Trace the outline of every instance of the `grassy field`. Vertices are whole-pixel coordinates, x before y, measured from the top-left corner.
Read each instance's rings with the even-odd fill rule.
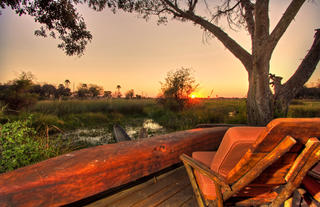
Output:
[[[194,100],[192,107],[180,112],[173,112],[164,108],[156,103],[155,99],[106,99],[102,100],[78,100],[56,101],[40,101],[35,106],[19,116],[9,116],[9,119],[20,119],[32,113],[33,119],[33,124],[37,130],[47,126],[55,126],[64,131],[73,130],[81,128],[88,128],[105,127],[111,130],[114,124],[137,126],[141,125],[145,119],[152,119],[167,129],[167,131],[173,131],[194,128],[196,125],[204,123],[223,123],[246,124],[246,99],[212,99]],[[320,101],[310,100],[294,100],[289,108],[288,117],[320,117]]]
[[[155,99],[106,99],[102,100],[78,100],[56,101],[40,101],[32,108],[18,116],[7,116],[11,120],[22,119],[32,113],[32,117],[34,127],[39,130],[47,126],[55,126],[64,131],[73,130],[81,128],[90,128],[105,127],[111,130],[114,124],[119,124],[123,126],[138,126],[142,124],[145,119],[152,119],[167,129],[167,131],[173,131],[194,128],[196,125],[204,123],[225,123],[246,124],[246,99],[210,99],[194,100],[195,103],[189,108],[183,111],[175,112],[168,110],[157,104]],[[320,117],[320,101],[310,100],[294,100],[289,108],[288,117]]]
[[[228,99],[206,100],[196,100],[192,107],[180,112],[173,112],[168,110],[157,104],[155,99],[135,99],[131,100],[123,99],[112,99],[108,100],[79,100],[57,101],[41,101],[24,114],[28,114],[32,113],[35,126],[39,127],[47,125],[54,125],[64,130],[78,129],[86,126],[87,128],[105,126],[111,129],[114,124],[127,125],[139,125],[145,119],[151,119],[163,126],[169,131],[182,130],[192,128],[201,123],[246,123],[245,108],[245,100],[241,99]]]
[[[320,117],[320,100],[297,100],[293,101],[289,108],[288,117]]]
[[[156,132],[151,130],[147,132],[149,136],[168,132],[193,128],[199,124],[208,123],[223,123],[246,124],[246,99],[230,99],[194,100],[192,106],[180,112],[175,112],[167,110],[157,103],[155,99],[134,99],[132,100],[122,99],[104,100],[78,100],[56,101],[40,101],[33,107],[18,115],[8,115],[0,114],[1,122],[9,124],[0,126],[1,133],[0,142],[10,143],[7,148],[2,150],[2,156],[9,158],[6,160],[1,158],[0,173],[14,169],[58,155],[82,148],[103,144],[115,142],[112,133],[112,129],[115,124],[123,126],[131,137],[137,137],[138,132],[147,122],[153,124],[160,124],[160,130]],[[320,117],[320,100],[294,100],[289,108],[288,117]],[[35,158],[26,162],[25,159],[31,157]],[[16,137],[14,142],[12,142],[12,137]],[[13,155],[17,159],[12,159]],[[26,134],[21,133],[21,130]]]

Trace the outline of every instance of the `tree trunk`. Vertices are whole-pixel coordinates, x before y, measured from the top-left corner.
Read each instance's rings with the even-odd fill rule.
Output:
[[[253,66],[253,71],[249,73],[249,88],[247,98],[247,110],[248,124],[256,126],[264,126],[273,119],[273,105],[272,107],[273,100],[272,94],[270,90],[268,74],[269,70],[269,62],[266,57],[265,60],[259,62]]]
[[[256,19],[254,29],[254,33],[252,41],[252,65],[251,70],[248,70],[249,80],[249,88],[247,98],[247,110],[248,124],[258,126],[265,126],[268,122],[272,120],[273,115],[272,98],[272,94],[269,85],[269,63],[271,58],[272,50],[267,48],[269,35],[269,25],[268,8],[269,2],[265,0],[257,0],[255,8],[255,17]]]
[[[284,94],[286,93],[282,93],[276,96],[275,95],[274,102],[274,118],[285,117],[287,117],[288,113],[289,106],[290,102],[294,97],[292,93],[292,95]]]

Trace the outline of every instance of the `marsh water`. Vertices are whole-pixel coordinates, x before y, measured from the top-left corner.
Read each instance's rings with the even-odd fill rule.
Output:
[[[67,140],[74,143],[87,143],[93,145],[99,145],[106,144],[115,143],[115,140],[112,133],[109,129],[105,128],[92,128],[88,129],[84,128],[83,129],[79,129],[67,132],[62,135],[62,139]],[[122,126],[130,137],[134,140],[139,138],[139,132],[141,128],[145,128],[149,137],[155,136],[156,135],[163,134],[167,132],[166,129],[151,119],[145,119],[141,125],[139,126]]]

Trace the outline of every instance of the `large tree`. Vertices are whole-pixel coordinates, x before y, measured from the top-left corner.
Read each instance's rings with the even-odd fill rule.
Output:
[[[239,0],[209,1],[204,0],[200,1],[196,0],[90,0],[86,1],[74,0],[59,0],[55,1],[51,0],[37,0],[29,2],[35,2],[29,12],[27,4],[28,0],[18,0],[14,1],[0,0],[0,6],[10,6],[19,13],[27,13],[35,17],[36,21],[45,24],[47,30],[55,30],[62,34],[61,39],[64,41],[62,46],[67,52],[67,54],[82,53],[87,40],[91,39],[91,35],[85,29],[85,25],[81,18],[75,11],[73,5],[79,3],[88,3],[89,6],[97,10],[101,10],[108,7],[114,11],[118,9],[128,12],[135,12],[147,20],[151,16],[158,16],[158,23],[165,23],[171,18],[181,21],[188,21],[200,26],[205,32],[217,38],[243,65],[248,74],[249,84],[249,88],[247,96],[247,104],[248,122],[252,125],[264,125],[276,116],[285,116],[290,102],[311,76],[319,61],[320,57],[320,30],[316,31],[313,44],[303,60],[292,76],[285,83],[281,83],[281,77],[269,74],[271,56],[279,41],[294,18],[306,0],[292,0],[280,19],[272,31],[270,31],[269,20],[269,0]],[[230,26],[237,26],[242,27],[247,30],[251,40],[251,51],[248,51],[226,33],[219,24],[219,20],[223,17],[226,19]],[[68,30],[70,34],[65,37],[64,32],[60,29],[69,25],[69,21],[64,21],[67,16],[73,26]],[[53,15],[56,10],[50,8],[56,5],[67,5],[69,9],[60,8],[57,17]],[[271,90],[270,83],[271,81],[274,87],[274,91]],[[74,14],[76,15],[64,15],[64,11],[67,14]],[[53,24],[49,22],[54,18]],[[48,6],[40,6],[43,4]],[[75,34],[79,33],[79,37]]]
[[[152,15],[158,16],[159,23],[164,23],[168,21],[168,17],[182,21],[188,21],[200,26],[205,32],[217,38],[234,56],[240,60],[248,74],[249,84],[249,88],[247,96],[247,105],[248,123],[252,125],[264,125],[276,116],[286,116],[290,102],[311,76],[315,69],[320,59],[320,30],[316,30],[314,41],[309,51],[293,75],[285,83],[281,84],[281,78],[270,74],[270,62],[272,54],[279,41],[294,18],[306,0],[292,0],[274,29],[270,32],[269,19],[269,0],[225,0],[218,6],[219,1],[177,0],[109,0],[107,5],[113,10],[120,9],[129,12],[137,12],[147,19]],[[231,27],[235,25],[245,28],[250,36],[251,40],[251,51],[248,51],[226,33],[219,25],[219,20],[224,16]],[[271,91],[270,82],[272,82],[274,87],[274,92]],[[202,6],[200,2],[204,2]],[[208,16],[204,16],[207,12]]]

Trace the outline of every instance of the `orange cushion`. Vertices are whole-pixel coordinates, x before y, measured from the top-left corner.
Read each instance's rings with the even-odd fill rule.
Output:
[[[215,157],[212,161],[211,165],[211,169],[217,172],[221,175],[225,177],[228,175],[229,171],[233,169],[233,168],[239,161],[249,148],[256,140],[263,130],[265,130],[265,127],[235,127],[228,129],[220,145]]]
[[[202,174],[201,174],[196,170],[195,169],[195,174],[197,182],[201,191],[206,199],[213,200],[214,200],[216,196],[214,182],[206,176]],[[207,166],[209,167],[216,153],[217,152],[209,151],[211,152],[205,151],[201,151],[199,152],[194,152],[192,153],[192,157],[196,160],[201,162]]]
[[[234,127],[229,129],[224,136],[222,141],[217,152],[194,152],[192,155],[193,158],[201,162],[209,167],[214,171],[217,172],[224,177],[228,176],[227,175],[237,163],[249,148],[253,144],[265,127]],[[210,200],[214,200],[216,196],[215,191],[214,182],[207,177],[195,171],[196,178],[200,188],[205,198]],[[211,159],[211,163],[209,162]]]

